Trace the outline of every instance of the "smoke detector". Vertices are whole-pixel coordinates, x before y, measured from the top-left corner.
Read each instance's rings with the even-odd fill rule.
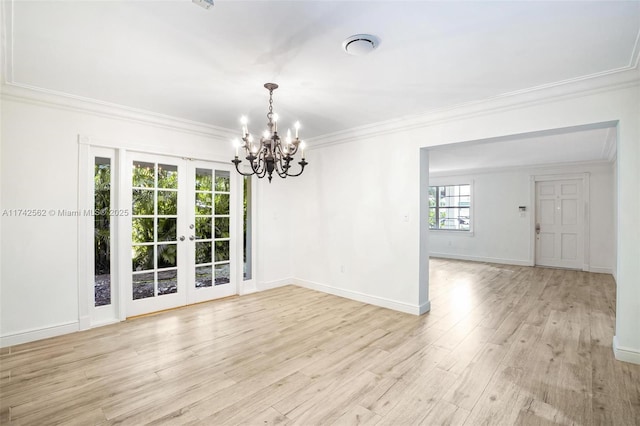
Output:
[[[351,55],[359,56],[364,55],[369,53],[379,46],[379,38],[373,35],[367,34],[356,34],[345,39],[342,44],[343,50],[347,53]]]

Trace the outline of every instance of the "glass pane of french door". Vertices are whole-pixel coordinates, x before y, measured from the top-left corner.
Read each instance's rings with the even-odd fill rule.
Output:
[[[137,155],[131,162],[131,267],[131,292],[127,315],[129,316],[166,309],[186,304],[186,276],[183,270],[185,262],[187,246],[179,240],[178,231],[183,226],[184,214],[180,212],[185,209],[186,171],[186,161],[179,159]]]
[[[189,303],[196,303],[202,301],[231,295],[236,293],[235,279],[235,248],[233,227],[235,223],[235,190],[230,169],[224,165],[215,165],[211,163],[194,161],[190,162],[189,181],[193,191],[193,202],[190,214],[190,229],[192,225],[195,232],[189,236],[193,237],[194,249],[188,253],[193,280],[188,281],[193,284],[190,288],[188,299]]]

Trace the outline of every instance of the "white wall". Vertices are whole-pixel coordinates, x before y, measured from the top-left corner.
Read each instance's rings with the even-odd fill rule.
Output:
[[[520,217],[518,206],[529,206],[530,181],[528,174],[512,171],[500,173],[464,174],[449,176],[430,177],[430,185],[442,185],[460,183],[471,183],[473,193],[472,232],[439,231],[429,230],[430,255],[491,262],[526,265],[529,261],[530,210],[526,212],[526,217]]]
[[[309,151],[310,171],[296,184],[295,191],[302,194],[293,208],[298,221],[295,228],[299,239],[294,242],[292,265],[294,275],[300,284],[385,306],[405,307],[407,311],[417,310],[422,302],[418,300],[419,288],[427,283],[418,281],[418,272],[425,259],[419,259],[420,235],[419,186],[420,148],[462,142],[619,120],[618,131],[617,288],[616,353],[617,358],[640,362],[640,243],[640,223],[637,219],[640,206],[640,105],[639,74],[636,68],[628,72],[504,97],[463,107],[362,128],[316,140],[314,149]],[[526,247],[511,255],[506,248],[498,245],[490,256],[527,257]],[[523,181],[510,184],[510,191],[517,192],[517,185],[529,184]],[[603,266],[612,265],[612,260],[602,257]],[[401,219],[406,212],[409,218],[407,223]],[[531,204],[527,198],[516,203]]]
[[[0,187],[0,212],[13,209],[77,210],[78,206],[78,177],[79,152],[78,135],[89,135],[95,140],[107,141],[117,147],[228,163],[234,153],[225,131],[195,124],[106,107],[102,105],[74,101],[5,87],[2,95]],[[1,343],[5,345],[77,330],[79,317],[78,288],[78,217],[13,217],[4,215],[1,219],[0,322]],[[289,250],[289,236],[286,230],[282,233],[263,232],[269,240],[261,246],[265,253],[257,253],[257,268],[270,280],[289,276],[289,259],[280,260]],[[260,223],[269,224],[269,219],[284,208],[281,198],[266,196],[260,199],[257,235],[261,235]],[[270,243],[277,248],[277,254],[268,248]]]
[[[295,194],[289,191],[290,179],[284,180],[274,175],[273,180],[270,184],[266,178],[256,181],[257,189],[257,230],[256,234],[257,244],[256,263],[257,261],[257,289],[262,290],[292,283],[291,276],[291,236],[295,230],[291,226],[291,212],[290,205],[295,199]]]
[[[418,257],[419,169],[418,146],[416,141],[412,144],[403,139],[401,135],[390,135],[381,142],[377,140],[362,140],[315,150],[309,156],[311,163],[307,172],[299,178],[291,191],[296,194],[291,208],[295,219],[293,246],[293,274],[301,285],[404,311],[417,313],[420,305],[417,292],[418,272]]]
[[[473,182],[473,233],[433,230],[429,232],[431,255],[479,261],[524,265],[530,265],[533,258],[531,239],[531,215],[535,214],[535,206],[531,205],[531,176],[589,173],[589,223],[590,249],[586,257],[592,272],[613,273],[615,248],[614,233],[614,196],[613,163],[606,164],[591,164],[556,167],[537,167],[453,174],[448,176],[440,174],[431,178],[431,185],[440,185]],[[527,211],[523,217],[518,210],[518,206],[527,206]]]
[[[601,169],[592,169],[590,173],[590,242],[589,264],[591,271],[605,273],[614,274],[616,267],[616,225],[615,221],[617,201],[616,197],[615,164],[613,163],[608,167]]]

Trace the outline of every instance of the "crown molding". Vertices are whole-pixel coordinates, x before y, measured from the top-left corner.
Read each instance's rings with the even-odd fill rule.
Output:
[[[3,83],[0,92],[0,99],[26,103],[82,113],[108,118],[132,122],[150,126],[203,136],[225,141],[229,141],[238,133],[229,129],[152,112],[96,100],[31,86],[13,83]]]
[[[434,172],[429,172],[429,178],[444,178],[474,175],[498,173],[520,172],[524,171],[530,173],[540,171],[546,173],[550,171],[557,171],[562,170],[563,172],[567,169],[577,169],[582,170],[585,168],[593,169],[594,168],[610,168],[612,165],[612,161],[606,160],[595,160],[591,161],[578,161],[572,162],[550,163],[536,164],[516,166],[502,166],[468,169],[463,169]]]
[[[434,110],[414,115],[358,127],[343,131],[308,139],[308,149],[313,149],[362,140],[377,136],[411,130],[449,122],[461,119],[483,116],[507,110],[532,106],[548,102],[552,100],[570,99],[612,90],[629,88],[640,85],[640,69],[637,65],[633,67],[624,67],[600,73],[511,92],[482,100],[474,101]]]
[[[520,108],[563,98],[568,99],[609,90],[640,86],[640,71],[638,67],[630,68],[627,67],[614,71],[513,92],[482,100],[467,103],[414,115],[358,127],[309,139],[307,149],[314,149],[366,139],[371,137],[411,130],[448,122],[460,119],[486,115],[515,108]],[[0,89],[0,98],[95,115],[103,117],[122,120],[228,141],[236,135],[235,131],[229,129],[152,112],[36,87],[13,83],[3,83]]]

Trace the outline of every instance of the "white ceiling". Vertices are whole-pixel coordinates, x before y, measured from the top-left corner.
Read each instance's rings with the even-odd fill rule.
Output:
[[[537,132],[530,134],[505,137],[495,140],[475,141],[434,148],[429,152],[429,172],[434,175],[450,174],[488,169],[522,167],[587,162],[610,161],[616,156],[616,129],[612,123],[601,123],[580,128],[560,129],[548,132]]]
[[[253,132],[264,126],[268,94],[262,85],[270,80],[282,86],[275,93],[275,108],[285,124],[298,119],[302,122],[301,137],[308,138],[538,86],[636,66],[640,20],[640,1],[603,1],[436,2],[432,1],[215,1],[215,6],[208,11],[187,0],[153,1],[3,1],[6,48],[6,78],[9,83],[30,86],[150,111],[231,129],[239,128],[239,115],[248,114]],[[340,50],[343,39],[357,33],[372,33],[381,39],[380,47],[368,56],[353,57]]]

